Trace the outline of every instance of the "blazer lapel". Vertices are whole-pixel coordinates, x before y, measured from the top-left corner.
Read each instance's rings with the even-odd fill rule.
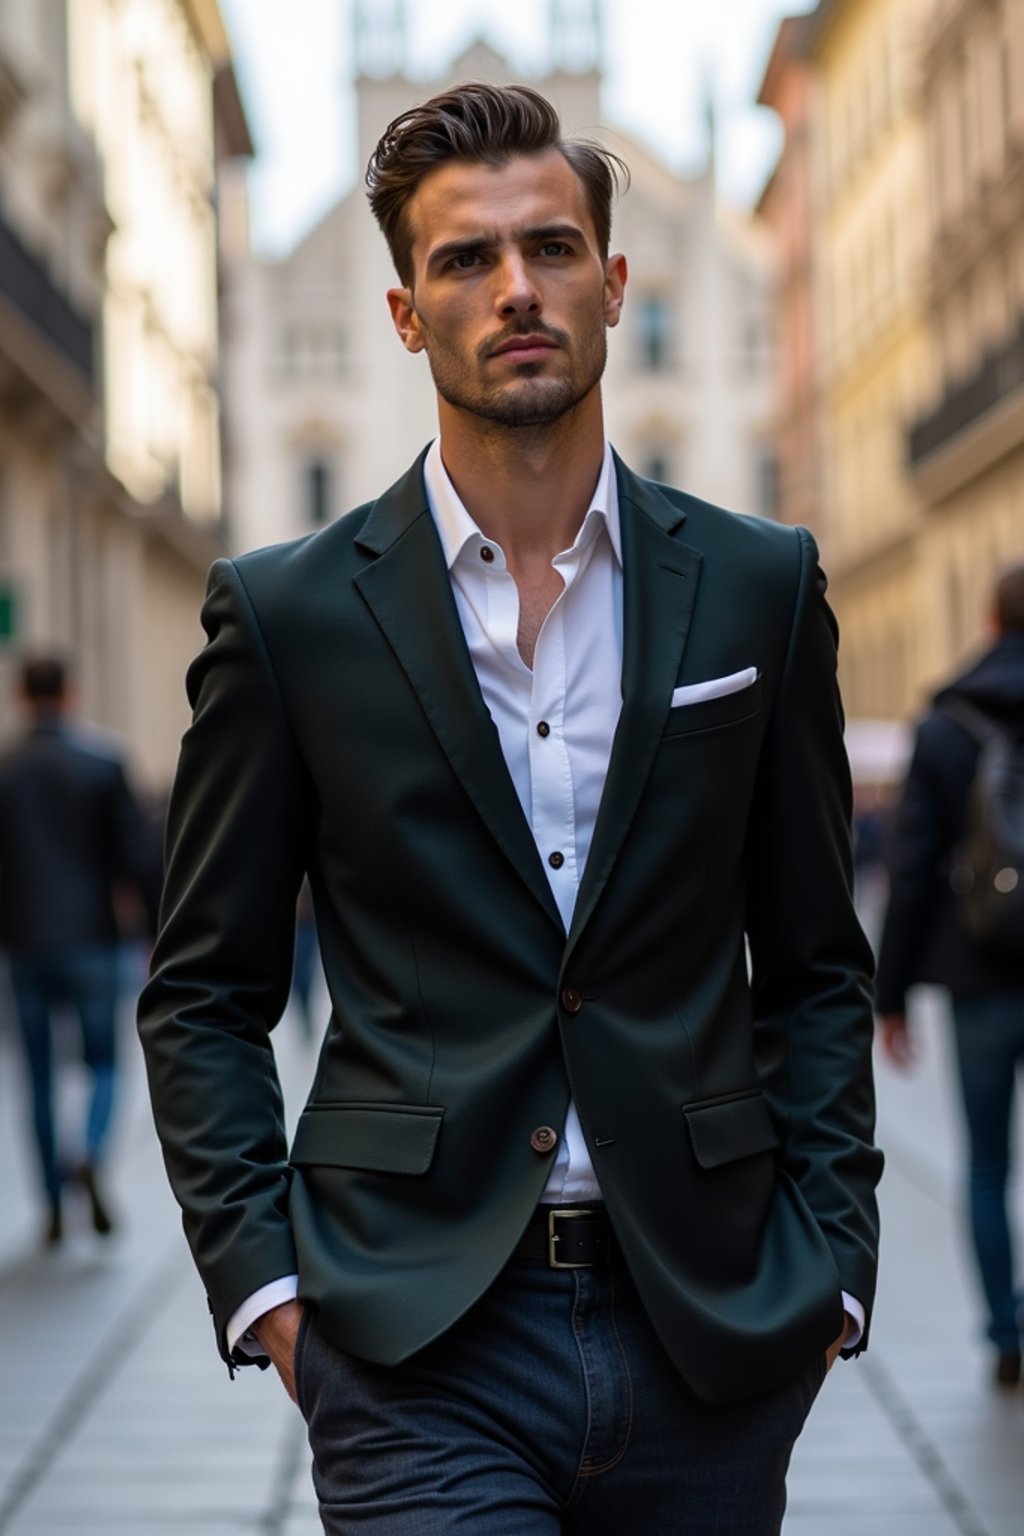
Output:
[[[566,954],[585,926],[605,886],[639,802],[665,724],[691,620],[701,567],[701,553],[672,536],[686,515],[649,483],[633,475],[616,456],[622,541],[624,595],[622,705],[596,825],[573,916]]]
[[[484,702],[465,641],[439,539],[428,506],[423,482],[422,455],[410,471],[375,503],[359,535],[357,543],[378,557],[355,577],[354,581],[415,691],[429,723],[469,797],[502,850],[558,928],[564,931],[534,840],[506,766],[497,731]]]

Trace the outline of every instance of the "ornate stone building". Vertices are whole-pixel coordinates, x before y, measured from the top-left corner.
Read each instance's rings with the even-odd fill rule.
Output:
[[[631,277],[623,323],[611,336],[606,396],[609,435],[635,467],[747,512],[774,512],[775,466],[769,426],[774,412],[773,259],[763,232],[718,206],[712,153],[704,173],[688,179],[675,174],[651,150],[602,126],[600,9],[595,0],[556,0],[551,9],[550,69],[533,82],[556,102],[568,130],[603,139],[630,163],[633,184],[617,208],[612,242],[629,256]],[[409,358],[393,333],[384,295],[395,280],[382,238],[369,212],[360,180],[285,259],[251,263],[240,276],[232,317],[228,368],[237,454],[228,480],[232,542],[246,548],[298,534],[378,493],[397,477],[436,430],[433,392],[425,358]],[[357,6],[357,79],[358,163],[363,166],[383,128],[403,109],[450,84],[475,77],[501,82],[516,77],[512,66],[480,40],[468,48],[439,81],[412,79],[405,65],[401,4]]]
[[[807,257],[814,270],[815,365],[811,387],[797,397],[790,382],[799,375],[793,319],[783,308],[780,326],[783,373],[780,454],[788,462],[788,428],[799,397],[817,419],[821,460],[819,533],[842,631],[840,665],[848,711],[854,717],[899,719],[918,712],[932,686],[985,640],[988,596],[998,563],[1024,554],[1024,3],[1020,0],[821,0],[813,14],[783,23],[762,92],[787,124],[786,147],[761,203],[767,218],[782,217],[782,188],[806,155],[805,125],[793,107],[792,80],[806,71],[812,196]],[[783,248],[780,293],[790,295],[803,261],[800,219],[790,219],[790,249]],[[783,489],[783,515],[799,515]]]
[[[930,678],[943,674],[974,645],[985,627],[993,573],[1008,558],[1024,559],[1024,4],[1019,0],[938,0],[922,43],[923,110],[927,144],[930,223],[926,286],[931,344],[931,381],[923,407],[910,426],[907,455],[912,481],[923,508],[921,554]]]
[[[197,617],[209,562],[222,548],[218,352],[217,166],[251,149],[216,0],[0,0],[0,592],[8,630],[3,655],[6,671],[24,647],[57,646],[75,659],[82,711],[126,737],[141,778],[156,789],[169,777],[187,714],[181,676],[202,639]]]
[[[822,0],[812,18],[807,52],[817,71],[815,123],[818,365],[823,456],[822,537],[841,634],[840,667],[848,711],[855,716],[899,717],[916,706],[929,658],[922,627],[926,599],[918,554],[921,501],[906,464],[906,428],[920,411],[928,383],[928,341],[922,284],[928,227],[925,139],[920,106],[920,35],[931,0]]]
[[[780,24],[757,99],[759,104],[773,108],[784,126],[784,148],[759,200],[757,211],[774,237],[777,256],[778,415],[776,427],[779,467],[779,517],[787,523],[803,525],[820,537],[822,490],[819,400],[817,388],[816,259],[814,192],[813,134],[815,75],[806,54],[813,20],[808,14],[786,17]]]

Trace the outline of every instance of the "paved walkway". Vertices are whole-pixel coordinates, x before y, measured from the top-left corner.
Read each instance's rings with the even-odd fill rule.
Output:
[[[126,1085],[119,1125],[116,1197],[125,1215],[124,1234],[102,1245],[85,1230],[84,1213],[60,1253],[40,1253],[34,1244],[36,1217],[27,1197],[28,1172],[18,1132],[11,1050],[0,1014],[0,1536],[313,1536],[319,1529],[308,1481],[308,1456],[300,1418],[270,1376],[246,1370],[231,1385],[214,1349],[201,1288],[193,1273],[155,1147],[130,1020],[125,1018]],[[990,1389],[956,1217],[956,1110],[950,1093],[941,1022],[927,999],[923,1007],[924,1062],[907,1082],[880,1071],[881,1138],[890,1158],[883,1188],[884,1262],[872,1350],[854,1365],[839,1365],[827,1383],[794,1459],[785,1536],[1020,1536],[1024,1519],[1024,1392],[1000,1397]],[[282,1073],[292,1113],[301,1101],[312,1065],[294,1021],[286,1018],[279,1033]],[[670,1536],[666,1533],[623,1532],[623,1536]]]

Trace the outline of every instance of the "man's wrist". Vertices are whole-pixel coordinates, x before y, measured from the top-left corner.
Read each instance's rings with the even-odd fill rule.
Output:
[[[232,1315],[227,1324],[226,1335],[229,1352],[234,1353],[236,1349],[246,1355],[263,1357],[266,1353],[259,1341],[254,1326],[261,1318],[276,1307],[296,1298],[298,1289],[298,1275],[290,1274],[279,1278],[261,1287],[250,1295]]]

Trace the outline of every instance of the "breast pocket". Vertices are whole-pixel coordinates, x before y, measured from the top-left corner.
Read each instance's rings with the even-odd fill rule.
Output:
[[[670,709],[664,733],[665,739],[728,726],[746,720],[757,714],[760,708],[762,687],[760,675],[751,684],[738,691],[688,704],[682,704]]]

